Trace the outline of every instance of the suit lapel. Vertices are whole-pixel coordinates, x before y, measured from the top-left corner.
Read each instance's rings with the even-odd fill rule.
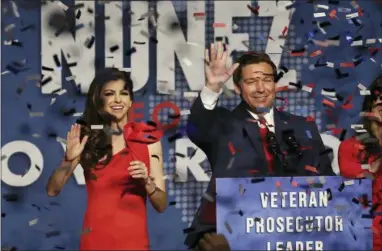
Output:
[[[267,172],[267,166],[266,162],[265,153],[263,147],[259,130],[258,123],[254,121],[253,117],[250,114],[247,110],[246,105],[243,101],[234,111],[235,115],[241,120],[243,121],[243,129],[242,127],[244,137],[247,137],[260,159],[264,160],[264,163],[257,163],[256,168],[259,171],[263,172]]]
[[[275,132],[276,138],[280,146],[284,146],[285,148],[285,143],[283,142],[282,135],[284,130],[290,129],[288,122],[288,118],[274,108],[274,120]]]

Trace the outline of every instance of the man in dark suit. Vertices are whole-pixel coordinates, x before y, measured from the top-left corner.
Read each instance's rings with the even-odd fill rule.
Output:
[[[206,84],[199,96],[192,105],[188,123],[188,135],[191,141],[204,151],[207,156],[212,168],[212,176],[207,192],[210,196],[215,193],[215,178],[228,177],[283,176],[334,175],[329,157],[321,154],[325,148],[315,123],[303,117],[276,110],[274,104],[276,93],[276,81],[277,71],[276,67],[267,54],[263,53],[246,54],[239,58],[237,62],[228,69],[226,67],[226,60],[229,55],[228,48],[224,49],[222,42],[217,45],[212,44],[210,50],[206,49]],[[214,201],[203,199],[185,242],[188,247],[203,250],[229,250],[229,246],[224,236],[216,234],[216,219]],[[216,106],[223,84],[233,75],[234,88],[236,93],[241,96],[242,102],[232,111]]]

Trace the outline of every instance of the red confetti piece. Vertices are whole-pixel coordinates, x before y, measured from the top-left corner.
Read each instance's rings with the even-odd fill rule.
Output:
[[[289,90],[289,86],[280,86],[282,87],[277,87],[276,92],[277,93],[278,92],[285,91]]]
[[[329,14],[329,17],[333,19],[336,15],[337,11],[338,10],[333,9]]]
[[[230,151],[233,156],[236,152],[232,143],[233,142],[229,142],[228,146]]]
[[[320,50],[316,50],[318,51],[315,51],[311,53],[310,52],[310,57],[314,57],[318,56],[322,54],[322,51]]]
[[[260,171],[256,170],[249,170],[249,173],[253,174],[254,173],[258,173]]]
[[[340,63],[340,67],[345,68],[354,68],[355,67],[354,63],[350,62],[342,62],[344,63]]]
[[[364,14],[361,8],[359,7],[358,6],[357,11],[360,17],[362,17]]]
[[[305,170],[310,171],[316,173],[318,173],[317,168],[307,165],[305,166]]]
[[[306,116],[306,121],[309,122],[314,122],[315,120],[316,119],[312,116],[308,116],[307,118]]]
[[[343,104],[342,107],[343,109],[348,110],[353,109],[354,105],[353,107],[353,104]]]
[[[193,16],[196,17],[204,17],[205,15],[205,13],[203,12],[197,12],[193,13]]]
[[[295,181],[293,181],[292,184],[293,187],[297,187],[298,185],[299,184]]]
[[[305,52],[290,52],[290,56],[295,56],[295,57],[299,56],[303,56]]]
[[[213,23],[213,27],[216,28],[225,28],[226,26],[226,24],[224,23]]]
[[[249,5],[247,5],[247,8],[251,10],[251,12],[255,14],[256,15],[260,14],[259,13],[259,10],[260,6],[254,7],[253,7]]]
[[[288,28],[289,27],[285,26],[282,32],[282,35],[285,36],[286,31],[287,33]]]
[[[335,104],[332,102],[328,100],[324,99],[323,99],[322,103],[325,105],[329,106],[333,108],[335,108]]]
[[[333,133],[331,134],[337,135],[338,134],[342,134],[340,133],[344,130],[340,128],[333,128],[329,130]]]
[[[303,151],[312,149],[312,146],[309,146],[305,147],[301,147],[300,150]],[[313,120],[314,122],[314,119]]]
[[[312,91],[311,94],[313,98],[315,95],[314,91],[313,90],[315,86],[315,83],[312,83],[305,86],[312,88]]]
[[[281,182],[279,181],[276,182],[276,187],[280,187],[281,186]]]

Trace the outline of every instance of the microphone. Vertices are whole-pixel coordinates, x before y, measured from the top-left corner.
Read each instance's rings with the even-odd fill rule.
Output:
[[[289,148],[290,151],[297,155],[298,158],[302,157],[301,146],[298,142],[294,134],[294,130],[287,130],[283,132],[282,138],[283,140]]]
[[[269,131],[268,131],[266,135],[266,141],[268,145],[268,150],[270,151],[272,155],[277,158],[284,168],[288,168],[288,164],[284,157],[284,156],[279,145],[277,141],[276,136],[273,132]]]

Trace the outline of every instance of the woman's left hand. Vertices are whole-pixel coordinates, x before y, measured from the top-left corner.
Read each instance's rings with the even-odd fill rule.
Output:
[[[131,163],[130,161],[130,166],[128,167],[128,171],[130,176],[135,179],[140,179],[143,181],[147,181],[149,177],[148,176],[148,170],[146,166],[143,162],[139,161],[132,161]]]

